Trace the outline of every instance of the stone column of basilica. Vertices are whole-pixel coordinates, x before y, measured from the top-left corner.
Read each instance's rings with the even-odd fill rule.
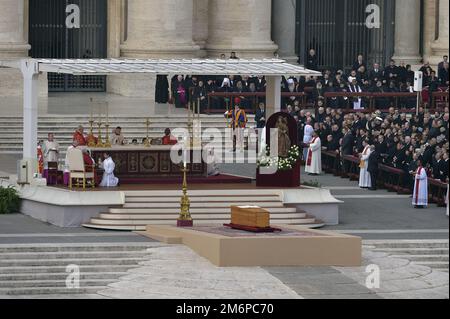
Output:
[[[278,48],[271,39],[271,0],[209,0],[209,31],[208,40],[206,48],[209,57],[219,57],[222,53],[229,57],[231,51],[236,51],[239,57],[245,58],[254,57],[273,57],[274,53]]]
[[[430,57],[432,54],[432,49],[431,45],[436,39],[436,32],[437,34],[436,27],[437,5],[436,0],[425,0],[424,3],[424,14],[423,12],[424,20],[423,53],[424,61],[429,61]]]
[[[396,0],[395,27],[395,51],[393,59],[399,64],[403,61],[407,64],[415,65],[419,65],[421,60],[420,49],[420,29],[421,7],[420,0]]]
[[[278,51],[280,58],[284,59],[290,63],[297,63],[298,59],[295,48],[296,38],[296,11],[295,2],[291,1],[273,1],[272,24],[272,36],[274,41],[279,47]]]
[[[430,62],[432,65],[436,65],[443,60],[442,57],[449,54],[449,0],[439,0],[438,15],[439,22],[438,27],[438,37],[435,42],[431,44],[432,51],[432,55],[430,58]]]
[[[127,37],[124,43],[120,46],[121,57],[128,58],[189,58],[198,56],[200,48],[193,41],[193,0],[134,0],[128,1],[127,16]],[[143,97],[154,97],[155,77],[150,75],[124,75],[110,76],[108,79],[108,91],[126,96]]]
[[[24,20],[26,9],[24,0],[1,0],[0,5],[0,59],[14,59],[23,58],[28,56],[28,52],[31,48],[26,39],[24,27]],[[23,94],[22,77],[20,71],[6,68],[0,68],[0,96],[19,96]],[[40,82],[40,95],[44,95],[47,93],[45,76],[43,75]]]
[[[208,38],[208,0],[194,0],[194,10],[193,33],[193,39],[195,43],[199,46],[200,50],[199,57],[206,57],[206,45]]]

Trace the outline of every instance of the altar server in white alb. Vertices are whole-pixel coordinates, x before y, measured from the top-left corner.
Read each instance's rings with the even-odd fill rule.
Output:
[[[370,174],[367,169],[368,169],[369,158],[371,153],[371,148],[367,140],[363,140],[364,151],[360,154],[360,166],[359,164],[360,170],[359,187],[364,188],[368,188],[372,187],[371,178]]]
[[[306,173],[310,174],[311,175],[319,175],[322,173],[321,154],[321,141],[316,131],[313,132],[313,137],[309,145],[308,153],[306,163]]]
[[[48,162],[58,162],[59,146],[58,142],[54,141],[54,136],[51,132],[50,134],[49,132],[47,141],[45,141],[43,146],[44,160],[46,166]]]
[[[415,175],[415,177],[413,199],[412,203],[415,208],[425,208],[428,204],[428,177],[425,169],[422,165],[421,160],[418,160],[418,168]]]
[[[114,187],[118,186],[119,182],[118,178],[114,176],[115,164],[111,157],[108,153],[104,153],[104,159],[103,164],[104,174],[102,180],[100,184],[100,187]]]

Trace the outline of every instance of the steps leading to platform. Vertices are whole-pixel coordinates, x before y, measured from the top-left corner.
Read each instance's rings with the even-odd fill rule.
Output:
[[[189,193],[191,204],[190,211],[196,225],[218,225],[229,223],[231,218],[231,212],[230,205],[241,206],[256,205],[268,210],[271,214],[271,224],[276,225],[288,224],[315,227],[324,226],[321,222],[306,213],[294,207],[288,207],[284,205],[279,191],[273,190],[255,190],[195,190]],[[84,226],[89,228],[119,230],[140,231],[145,230],[147,225],[171,225],[175,223],[180,211],[180,201],[181,193],[177,191],[126,191],[125,196],[125,204],[121,207],[112,207],[93,218]]]
[[[49,132],[54,133],[56,139],[60,145],[60,155],[63,159],[67,148],[71,145],[73,132],[80,124],[84,126],[87,134],[89,127],[89,116],[74,115],[72,116],[62,116],[43,116],[39,117],[38,128],[38,140],[45,140]],[[22,154],[23,125],[23,121],[22,117],[10,117],[4,116],[0,118],[0,126],[2,129],[0,132],[0,154]],[[111,131],[115,126],[121,126],[126,139],[130,141],[135,138],[140,142],[143,138],[147,136],[147,131],[145,122],[146,118],[134,116],[114,116],[109,118]],[[149,131],[149,137],[153,139],[163,137],[165,128],[187,128],[187,123],[188,119],[186,115],[179,115],[159,116],[150,116],[151,123]],[[200,118],[203,130],[212,128],[220,130],[224,137],[224,130],[227,126],[227,122],[222,115],[202,115]],[[248,127],[255,127],[254,117],[249,115],[249,122]],[[97,134],[98,128],[94,128],[94,134]],[[103,127],[103,139],[105,136],[105,131]],[[210,142],[206,138],[203,142]]]
[[[36,297],[44,295],[80,295],[95,294],[99,291],[105,289],[107,285],[118,281],[120,277],[126,275],[128,270],[137,267],[140,262],[148,260],[151,256],[151,248],[156,246],[154,244],[116,243],[112,244],[101,244],[91,245],[75,244],[70,246],[45,244],[11,246],[7,245],[0,245],[0,298],[10,296]],[[69,274],[66,270],[67,265],[77,265],[80,270],[80,288],[70,289],[66,287],[66,280]]]
[[[417,241],[390,241],[370,242],[369,245],[376,247],[372,251],[388,253],[390,257],[407,259],[412,263],[418,265],[429,267],[435,270],[444,271],[448,272],[449,268],[449,240],[419,240]]]

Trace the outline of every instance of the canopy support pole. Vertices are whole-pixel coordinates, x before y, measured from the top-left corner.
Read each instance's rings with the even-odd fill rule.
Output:
[[[28,168],[29,176],[28,175],[30,181],[36,171],[37,148],[38,136],[37,132],[38,130],[38,89],[39,67],[37,61],[30,59],[25,59],[21,61],[21,69],[23,77],[23,126],[23,159],[29,163],[29,170]]]
[[[267,120],[271,115],[281,111],[281,80],[282,80],[281,76],[266,76],[266,116]]]

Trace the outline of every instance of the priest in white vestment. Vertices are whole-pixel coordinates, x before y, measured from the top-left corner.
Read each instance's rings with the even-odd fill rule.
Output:
[[[418,160],[418,168],[415,175],[414,190],[413,195],[413,199],[412,203],[415,208],[423,208],[428,206],[428,177],[425,169],[422,165],[422,161]]]
[[[368,141],[363,141],[364,150],[363,151],[360,155],[360,170],[359,187],[362,188],[368,188],[372,187],[371,178],[369,171],[368,173],[368,168],[369,158],[371,153],[371,149],[369,144]]]
[[[317,132],[313,132],[313,137],[310,143],[309,144],[308,155],[307,155],[305,171],[309,174],[312,175],[319,175],[322,173],[321,152],[322,152],[321,141],[319,137]]]
[[[47,167],[47,163],[50,162],[58,162],[59,147],[59,143],[54,140],[54,136],[51,132],[48,135],[48,140],[45,141],[43,147],[43,151],[45,167]]]
[[[310,143],[312,139],[312,137],[314,130],[313,126],[311,124],[311,119],[307,119],[306,124],[304,128],[304,132],[303,143],[305,145],[303,149],[303,158],[306,162],[307,159],[308,151],[308,146],[305,146]]]
[[[104,157],[103,165],[104,172],[102,180],[100,184],[100,187],[114,187],[118,186],[119,182],[118,178],[114,176],[115,164],[110,155],[106,153],[105,152]]]

